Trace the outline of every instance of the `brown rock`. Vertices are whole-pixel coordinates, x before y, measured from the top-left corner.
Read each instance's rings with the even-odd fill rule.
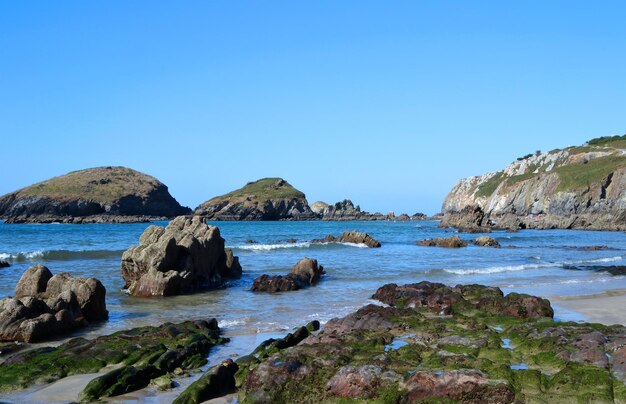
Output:
[[[0,301],[0,341],[14,341],[33,342],[68,332],[88,324],[88,322],[104,320],[108,318],[105,299],[106,291],[103,285],[95,278],[75,278],[66,273],[61,273],[53,276],[45,266],[37,265],[28,269],[17,284],[15,298],[8,297]]]
[[[368,234],[363,232],[353,231],[347,231],[336,237],[329,235],[321,240],[314,240],[314,242],[332,242],[345,243],[364,244],[371,248],[377,248],[381,246],[381,243],[373,238]]]
[[[315,284],[319,281],[320,277],[325,273],[323,267],[319,265],[316,259],[305,258],[299,260],[285,277],[280,275],[274,276],[264,274],[255,279],[251,290],[259,292],[269,292],[273,293],[277,292],[298,290]]]
[[[15,289],[15,298],[19,298],[27,296],[33,296],[45,292],[47,284],[52,275],[48,268],[40,264],[31,267],[26,270],[18,282]]]
[[[426,246],[430,247],[437,246],[435,247],[458,248],[465,247],[469,244],[456,235],[448,238],[438,238],[422,240],[417,242],[417,246]]]
[[[478,236],[473,242],[473,244],[478,246],[485,247],[491,247],[500,248],[501,246],[499,242],[495,239],[489,236]]]

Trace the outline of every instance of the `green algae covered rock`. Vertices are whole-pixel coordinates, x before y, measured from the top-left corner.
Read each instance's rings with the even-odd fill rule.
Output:
[[[524,402],[567,403],[576,402],[623,402],[626,398],[626,328],[621,326],[608,327],[594,324],[556,322],[552,318],[552,309],[546,300],[522,294],[505,295],[497,288],[474,285],[450,287],[440,284],[423,282],[412,285],[385,285],[374,295],[389,306],[368,305],[342,318],[330,320],[319,334],[309,336],[293,346],[268,352],[265,347],[257,351],[265,353],[240,358],[237,379],[240,403],[285,402],[354,402],[395,403],[440,402],[503,403]]]
[[[204,364],[209,350],[212,346],[229,341],[221,336],[216,319],[209,320],[189,321],[176,324],[166,323],[157,327],[150,326],[134,328],[91,340],[75,338],[55,348],[47,347],[21,352],[7,358],[0,366],[0,392],[13,391],[40,384],[50,383],[70,375],[95,373],[110,365],[118,365],[119,367],[91,381],[80,396],[82,401],[91,401],[101,397],[117,395],[147,386],[152,379],[174,371],[178,367],[190,369]],[[190,360],[202,356],[203,361]]]

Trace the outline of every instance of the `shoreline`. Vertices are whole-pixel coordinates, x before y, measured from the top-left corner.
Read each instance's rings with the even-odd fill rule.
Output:
[[[612,289],[601,293],[589,295],[567,296],[557,296],[549,298],[552,305],[558,309],[564,309],[565,314],[578,313],[583,317],[579,320],[592,323],[598,323],[606,325],[616,325],[614,324],[626,325],[626,312],[618,309],[626,304],[626,289]]]

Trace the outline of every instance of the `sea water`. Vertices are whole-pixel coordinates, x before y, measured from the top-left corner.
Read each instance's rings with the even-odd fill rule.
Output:
[[[106,286],[110,320],[79,331],[74,335],[96,336],[135,326],[214,317],[234,343],[229,348],[243,354],[267,335],[283,335],[294,328],[315,319],[324,323],[334,317],[342,316],[368,303],[377,288],[387,283],[405,284],[427,280],[448,284],[475,283],[497,286],[508,292],[515,291],[549,297],[600,293],[610,289],[626,288],[626,277],[595,271],[594,266],[626,265],[626,234],[618,232],[555,230],[524,230],[517,233],[495,232],[489,234],[503,245],[499,249],[473,246],[457,249],[416,246],[416,240],[457,234],[452,230],[439,228],[436,221],[333,222],[309,221],[303,222],[216,222],[227,244],[241,260],[243,278],[228,283],[224,288],[190,295],[162,298],[141,298],[129,296],[122,290],[124,283],[120,273],[121,255],[125,249],[138,243],[139,236],[149,224],[90,224],[80,225],[46,224],[11,225],[0,223],[0,259],[8,260],[12,266],[0,270],[0,297],[10,296],[22,273],[32,264],[43,263],[54,273],[68,272],[75,276],[97,277]],[[285,274],[302,257],[316,258],[327,272],[317,286],[302,290],[275,294],[255,293],[250,291],[253,280],[261,274]],[[337,235],[347,230],[363,231],[382,242],[382,248],[367,248],[362,245],[333,243],[317,244],[310,241],[330,234]],[[557,305],[556,317],[568,319],[573,313],[560,312]],[[472,240],[477,234],[459,234],[463,239]],[[598,245],[607,246],[600,251],[583,248]],[[566,269],[571,266],[582,268],[578,270]]]

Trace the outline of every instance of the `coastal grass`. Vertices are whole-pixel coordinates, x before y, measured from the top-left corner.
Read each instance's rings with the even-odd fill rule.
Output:
[[[157,186],[163,185],[155,178],[125,167],[100,167],[76,171],[41,182],[17,191],[21,197],[46,197],[64,200],[78,199],[106,203],[114,202],[127,195],[146,195]]]
[[[610,174],[619,168],[626,167],[626,157],[619,155],[609,155],[611,156],[602,157],[590,160],[585,163],[576,163],[558,167],[553,170],[559,174],[560,182],[556,192],[565,192],[582,189],[602,181]]]
[[[295,188],[290,184],[281,178],[264,178],[259,180],[247,183],[244,187],[221,196],[213,198],[206,203],[213,204],[222,200],[241,199],[248,199],[255,200],[259,202],[263,202],[275,199],[305,199],[305,194]]]
[[[500,171],[490,178],[490,179],[479,185],[476,194],[477,197],[487,197],[492,195],[495,191],[502,181],[504,175],[504,171]]]

